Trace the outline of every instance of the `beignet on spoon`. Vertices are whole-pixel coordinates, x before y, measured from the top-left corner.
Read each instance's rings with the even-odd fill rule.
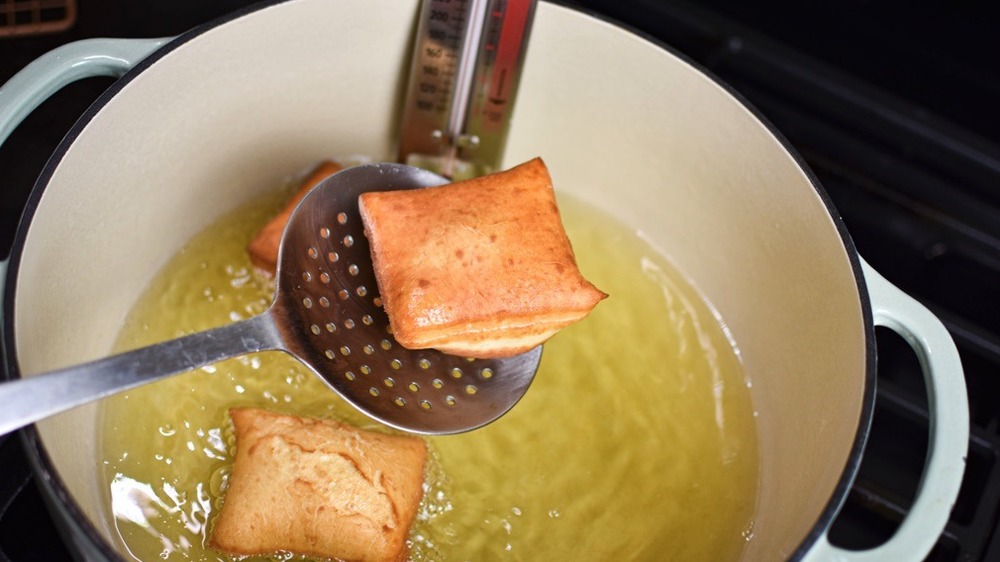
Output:
[[[571,246],[563,227],[548,170],[539,157],[509,170],[438,187],[362,194],[358,200],[383,305],[397,342],[410,349],[433,348],[451,354],[480,358],[504,357],[519,354],[541,344],[563,328],[584,318],[606,295],[585,279],[578,269]]]

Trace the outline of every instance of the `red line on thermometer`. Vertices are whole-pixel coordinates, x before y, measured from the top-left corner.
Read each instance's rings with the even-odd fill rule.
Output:
[[[499,38],[495,46],[496,53],[487,91],[495,93],[487,99],[494,108],[486,107],[482,109],[488,114],[495,111],[497,107],[505,105],[508,101],[504,96],[504,88],[507,77],[515,72],[522,52],[521,48],[525,30],[531,7],[531,2],[511,0],[506,3],[506,13],[500,31]],[[492,119],[486,118],[483,126],[492,130],[503,126],[503,121],[499,119]]]

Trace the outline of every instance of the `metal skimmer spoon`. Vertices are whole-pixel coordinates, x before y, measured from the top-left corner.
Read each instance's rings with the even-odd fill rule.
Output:
[[[360,166],[341,171],[322,182],[303,199],[288,222],[279,252],[275,297],[270,308],[257,317],[91,362],[0,384],[0,435],[73,407],[150,382],[239,355],[266,350],[282,350],[294,356],[324,380],[338,394],[361,411],[387,425],[406,431],[427,434],[457,433],[481,427],[502,416],[522,397],[533,379],[540,360],[541,346],[509,359],[473,360],[430,350],[408,350],[395,342],[380,300],[357,202],[362,192],[428,187],[447,183],[444,178],[419,168],[389,163]]]

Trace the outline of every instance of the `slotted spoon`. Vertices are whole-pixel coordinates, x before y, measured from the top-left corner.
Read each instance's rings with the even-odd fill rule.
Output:
[[[436,186],[448,181],[434,173],[405,165],[385,163],[348,168],[323,181],[304,198],[288,221],[279,252],[275,297],[268,311],[250,319],[83,364],[0,384],[0,435],[92,400],[232,357],[265,350],[282,350],[297,358],[354,407],[385,424],[406,431],[427,434],[456,433],[478,428],[502,416],[523,396],[534,377],[541,357],[541,347],[507,359],[473,360],[430,350],[408,350],[395,342],[381,304],[357,202],[360,193]]]

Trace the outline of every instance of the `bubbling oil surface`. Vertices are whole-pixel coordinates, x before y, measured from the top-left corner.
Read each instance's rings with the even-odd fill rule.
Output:
[[[624,226],[594,208],[560,194],[561,213],[584,275],[610,295],[587,319],[561,332],[545,345],[541,367],[525,398],[509,414],[487,427],[464,435],[429,438],[430,455],[421,507],[409,539],[411,560],[737,560],[751,534],[758,483],[758,446],[750,394],[738,356],[708,305],[665,259]],[[231,560],[207,546],[214,520],[222,502],[236,447],[226,412],[233,406],[258,406],[303,416],[334,417],[369,429],[381,427],[350,408],[301,365],[282,353],[268,352],[233,359],[122,394],[103,402],[104,484],[123,548],[139,560]],[[155,279],[130,316],[116,347],[124,350],[246,318],[268,307],[272,288],[251,270],[245,244],[287,194],[276,194],[250,204],[221,219],[189,243]],[[268,559],[294,558],[280,553]]]

